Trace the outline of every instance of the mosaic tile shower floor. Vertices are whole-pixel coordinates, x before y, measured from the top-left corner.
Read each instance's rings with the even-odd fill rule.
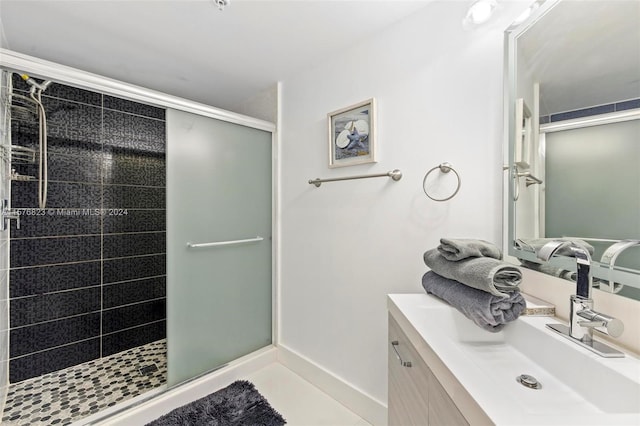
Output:
[[[31,379],[10,386],[2,419],[2,424],[15,425],[67,425],[128,399],[132,398],[166,383],[167,364],[166,359],[166,338],[149,344],[103,358]],[[158,369],[143,375],[137,369],[153,363]]]

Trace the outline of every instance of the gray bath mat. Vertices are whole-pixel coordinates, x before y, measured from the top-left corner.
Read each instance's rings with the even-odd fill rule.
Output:
[[[176,425],[187,426],[230,426],[234,425],[251,426],[281,426],[286,423],[285,419],[271,407],[264,397],[256,390],[254,385],[247,381],[236,381],[227,387],[176,409],[146,425],[149,426],[172,426]]]

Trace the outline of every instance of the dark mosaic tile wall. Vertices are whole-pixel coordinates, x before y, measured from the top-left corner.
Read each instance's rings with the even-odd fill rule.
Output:
[[[37,210],[37,182],[12,181],[12,208],[21,210],[20,230],[12,220],[10,251],[10,381],[14,383],[165,338],[165,113],[162,109],[54,83],[42,95],[47,114],[49,187],[46,210]],[[12,144],[38,148],[37,121],[13,120],[12,125]],[[16,165],[16,172],[22,175],[38,176],[38,165]],[[26,84],[14,75],[14,89],[27,91]]]

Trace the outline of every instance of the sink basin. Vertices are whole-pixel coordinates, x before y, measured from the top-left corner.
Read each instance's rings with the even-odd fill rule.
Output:
[[[557,318],[541,317],[522,317],[506,326],[501,332],[491,333],[479,328],[458,311],[436,298],[425,294],[389,295],[389,306],[392,312],[399,312],[407,318],[420,335],[493,421],[497,424],[536,424],[594,424],[640,424],[640,360],[629,353],[623,358],[602,358],[546,328],[545,324],[563,322]],[[527,387],[515,380],[522,375],[533,376],[541,386],[538,390]]]

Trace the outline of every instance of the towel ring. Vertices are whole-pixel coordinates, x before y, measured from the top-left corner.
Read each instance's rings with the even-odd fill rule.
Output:
[[[460,188],[461,184],[461,178],[457,172],[450,163],[445,162],[429,170],[424,177],[423,182],[423,189],[425,193],[430,199],[440,202],[449,200],[455,196],[458,192]],[[449,197],[443,198],[438,199],[431,196],[427,191],[426,187],[425,187],[428,176],[436,169],[438,169],[443,173],[448,173],[452,170],[456,176],[457,180],[457,186],[455,190]]]

